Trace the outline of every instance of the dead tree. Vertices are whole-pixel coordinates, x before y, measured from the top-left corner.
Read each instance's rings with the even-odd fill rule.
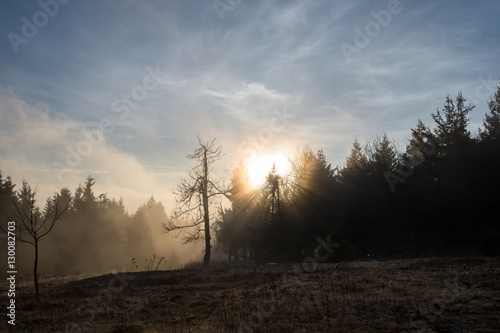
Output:
[[[183,240],[185,244],[194,241],[204,238],[205,244],[204,266],[208,267],[209,265],[211,250],[210,222],[211,216],[210,208],[220,196],[227,196],[228,191],[222,182],[212,177],[213,173],[212,164],[223,157],[220,146],[217,146],[215,138],[209,142],[202,142],[198,136],[199,148],[195,149],[192,154],[187,155],[187,158],[194,160],[198,163],[188,171],[188,176],[182,179],[174,191],[176,198],[177,205],[167,222],[162,225],[165,232],[179,231],[176,236],[185,231],[187,234]]]

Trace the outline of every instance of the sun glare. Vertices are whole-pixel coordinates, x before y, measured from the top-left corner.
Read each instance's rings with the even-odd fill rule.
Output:
[[[282,154],[261,154],[256,156],[246,164],[248,169],[250,182],[253,187],[257,187],[261,185],[265,182],[266,177],[272,169],[273,163],[276,167],[277,174],[283,175],[287,174],[290,168],[290,163],[286,157]]]

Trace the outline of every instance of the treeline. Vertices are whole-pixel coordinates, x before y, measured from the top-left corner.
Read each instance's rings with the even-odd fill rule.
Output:
[[[163,204],[152,197],[131,215],[126,211],[122,200],[109,199],[105,194],[95,195],[93,188],[96,180],[90,176],[72,192],[67,187],[46,200],[45,206],[36,201],[36,188],[32,188],[25,180],[17,190],[10,177],[4,177],[0,171],[0,215],[2,226],[6,226],[8,221],[16,221],[18,227],[16,231],[20,231],[20,215],[24,215],[30,220],[30,213],[43,220],[46,215],[52,214],[54,205],[66,210],[49,234],[40,241],[39,248],[40,271],[43,275],[85,273],[98,273],[107,272],[112,269],[121,270],[140,270],[155,269],[161,257],[156,250],[150,226],[166,219],[166,213]],[[34,255],[34,248],[18,240],[17,247],[16,265],[21,271],[31,272]],[[164,255],[162,268],[175,267],[178,263],[178,255],[173,251]],[[25,239],[31,240],[30,235],[25,234]],[[157,254],[153,262],[153,254]]]
[[[495,255],[500,254],[500,231],[498,205],[500,157],[500,87],[489,105],[482,129],[474,136],[469,130],[469,115],[474,109],[460,93],[455,99],[447,97],[443,107],[431,115],[434,122],[431,127],[418,120],[404,151],[399,151],[385,133],[365,144],[355,141],[344,166],[333,168],[322,151],[314,152],[306,147],[289,157],[291,167],[287,175],[271,169],[264,184],[257,188],[251,187],[248,171],[242,162],[234,172],[229,188],[223,189],[209,177],[207,153],[212,153],[215,160],[219,158],[220,148],[215,149],[212,142],[194,151],[200,154],[199,168],[189,173],[196,183],[181,182],[181,199],[198,204],[194,208],[189,206],[179,216],[186,219],[185,213],[196,213],[195,219],[186,225],[195,229],[188,240],[201,239],[209,235],[206,249],[210,249],[214,244],[207,229],[215,231],[217,243],[227,254],[230,260],[241,260],[297,262],[312,256],[332,261],[371,257],[418,256],[422,255],[467,252]],[[0,216],[3,227],[11,220],[20,221],[20,207],[30,207],[26,212],[42,219],[54,213],[54,207],[67,207],[57,224],[40,246],[40,273],[63,274],[78,272],[105,272],[111,269],[144,270],[155,268],[149,261],[156,252],[149,225],[173,220],[167,216],[163,205],[152,197],[133,214],[126,213],[122,200],[109,199],[105,194],[95,196],[93,189],[96,180],[90,176],[72,193],[67,187],[55,194],[41,207],[36,201],[36,190],[25,181],[17,190],[10,177],[4,177],[0,172]],[[231,205],[226,209],[220,207],[217,221],[207,228],[210,213],[200,208],[213,204],[215,194],[228,198]],[[19,247],[16,261],[28,270],[33,260],[32,248]],[[318,241],[340,244],[334,251],[317,253]],[[173,250],[167,255],[165,268],[177,266],[179,258]],[[176,230],[182,227],[164,223],[165,231]],[[207,186],[215,187],[213,194]]]
[[[311,256],[318,245],[318,237],[324,240],[330,235],[330,241],[342,245],[332,253],[316,254],[334,260],[373,257],[414,256],[450,253],[479,253],[487,255],[500,255],[499,195],[500,181],[500,86],[495,96],[489,103],[489,111],[484,120],[484,128],[475,136],[468,129],[469,115],[474,109],[460,93],[454,100],[448,96],[442,109],[432,114],[433,126],[428,126],[419,120],[404,151],[399,151],[385,133],[364,146],[356,140],[343,168],[332,168],[321,150],[315,154],[307,147],[290,157],[291,171],[285,176],[271,170],[264,185],[257,189],[252,189],[245,165],[240,164],[232,177],[230,194],[231,208],[223,210],[215,227],[218,239],[231,260],[254,258],[259,261],[298,261]]]

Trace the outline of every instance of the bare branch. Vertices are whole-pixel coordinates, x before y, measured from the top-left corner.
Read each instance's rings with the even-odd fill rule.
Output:
[[[184,231],[189,232],[183,240],[186,243],[205,238],[205,255],[204,262],[207,266],[210,259],[211,238],[210,233],[210,222],[212,215],[209,208],[216,198],[221,195],[227,196],[228,191],[218,184],[218,182],[210,179],[213,169],[212,164],[223,157],[222,148],[216,144],[216,138],[208,142],[203,142],[198,134],[198,139],[199,147],[195,149],[192,153],[187,155],[187,158],[197,161],[195,166],[190,169],[186,177],[182,178],[173,192],[176,196],[177,207],[174,211],[169,221],[163,225],[164,232],[178,231],[177,236]],[[173,221],[178,221],[181,217],[183,221],[181,224]],[[185,221],[192,221],[186,224]]]

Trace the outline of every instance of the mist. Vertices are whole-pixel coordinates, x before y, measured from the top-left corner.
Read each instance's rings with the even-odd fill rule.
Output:
[[[152,196],[139,206],[136,211],[128,212],[122,199],[107,198],[106,194],[94,194],[95,179],[89,176],[70,194],[68,209],[49,234],[39,242],[39,273],[41,278],[57,276],[76,277],[94,276],[115,271],[122,272],[175,269],[182,267],[185,263],[196,260],[201,254],[202,248],[197,244],[183,245],[180,240],[173,235],[166,235],[162,230],[162,225],[168,218],[164,205]],[[33,278],[34,247],[29,244],[17,241],[17,267],[19,274],[29,280]],[[7,201],[3,201],[2,220],[17,221],[14,207]],[[43,202],[37,202],[39,208],[43,209]],[[6,258],[6,252],[2,251],[2,256]]]

